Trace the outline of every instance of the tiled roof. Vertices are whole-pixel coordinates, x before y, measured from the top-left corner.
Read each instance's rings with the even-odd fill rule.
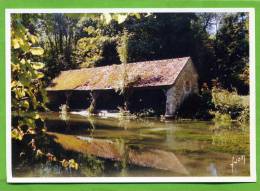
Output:
[[[75,70],[62,71],[59,76],[54,79],[51,84],[47,89],[48,90],[89,90],[94,90],[117,89],[123,81],[122,79],[126,79],[126,81],[132,82],[131,87],[144,87],[165,86],[174,84],[175,81],[182,70],[190,58],[191,57],[184,57],[182,58],[177,58],[164,60],[160,60],[140,62],[126,64],[123,66],[122,64],[118,65],[113,65],[101,67],[79,69]]]

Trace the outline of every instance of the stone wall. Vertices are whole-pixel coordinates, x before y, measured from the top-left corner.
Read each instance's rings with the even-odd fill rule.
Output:
[[[189,61],[183,69],[181,73],[178,77],[174,85],[167,90],[166,91],[166,107],[165,116],[168,117],[172,117],[180,106],[184,100],[186,98],[191,94],[197,93],[199,92],[198,83],[198,75],[195,69],[191,60],[189,60]]]

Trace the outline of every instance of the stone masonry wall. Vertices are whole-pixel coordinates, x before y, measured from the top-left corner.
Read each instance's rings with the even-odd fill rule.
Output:
[[[195,69],[191,60],[190,59],[181,73],[173,86],[166,91],[166,107],[165,116],[168,117],[174,116],[174,115],[176,111],[180,106],[184,100],[188,95],[199,92],[198,83],[198,75]]]

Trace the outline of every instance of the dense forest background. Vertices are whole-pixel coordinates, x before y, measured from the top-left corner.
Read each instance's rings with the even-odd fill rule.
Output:
[[[248,39],[248,15],[243,13],[159,13],[145,14],[123,14],[119,15],[107,14],[26,14],[21,14],[21,22],[31,33],[39,35],[39,46],[43,48],[45,52],[40,60],[46,65],[44,69],[46,85],[63,70],[87,67],[95,67],[114,64],[119,64],[124,61],[129,63],[133,62],[191,56],[194,63],[199,73],[199,79],[200,85],[207,83],[210,87],[212,84],[212,80],[217,80],[223,88],[230,90],[235,90],[240,94],[248,94],[249,88],[249,82],[248,78],[249,74],[248,67],[249,44]],[[127,53],[120,51],[120,47],[127,47]]]

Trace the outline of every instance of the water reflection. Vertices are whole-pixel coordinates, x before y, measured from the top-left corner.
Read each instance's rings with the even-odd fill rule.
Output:
[[[158,119],[123,119],[92,117],[84,117],[77,115],[68,114],[64,124],[64,118],[60,118],[59,113],[43,113],[42,115],[45,119],[48,132],[56,138],[56,141],[66,149],[98,157],[112,162],[111,166],[102,172],[100,176],[249,176],[249,146],[249,132],[248,127],[241,127],[237,124],[229,124],[229,127],[219,126],[211,122],[191,121],[180,122],[174,121],[161,121]],[[44,173],[51,173],[47,167]],[[59,168],[55,170],[59,173]]]
[[[210,167],[209,167],[211,175],[212,176],[218,176],[217,169],[215,163],[210,163]]]

